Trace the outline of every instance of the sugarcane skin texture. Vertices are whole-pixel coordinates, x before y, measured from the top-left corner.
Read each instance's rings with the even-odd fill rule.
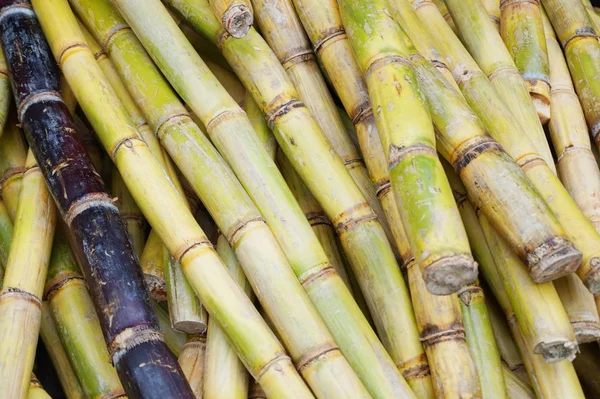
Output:
[[[294,360],[300,361],[302,356],[316,349],[315,345],[333,348],[333,340],[329,338],[325,328],[319,321],[315,311],[309,303],[304,302],[304,316],[303,327],[290,328],[299,321],[284,311],[282,300],[292,300],[291,292],[295,291],[296,299],[294,299],[298,313],[303,308],[298,304],[302,303],[303,292],[294,275],[280,267],[288,267],[283,255],[278,250],[278,246],[269,236],[267,228],[262,221],[249,222],[258,218],[254,217],[232,223],[224,223],[222,219],[220,224],[238,253],[241,261],[246,266],[252,262],[263,274],[255,276],[248,272],[252,284],[262,284],[258,292],[272,291],[273,295],[265,295],[259,298],[275,320],[278,328],[285,328],[282,335],[291,349]],[[335,390],[343,387],[334,381],[319,380],[326,369],[319,369],[317,362],[306,366],[303,371],[306,377],[310,379],[313,387],[318,391],[317,384]],[[352,372],[344,363],[344,358],[335,354],[335,349],[329,355],[320,359],[324,362],[328,362],[333,367],[340,367],[352,379]],[[252,239],[264,248],[266,242],[272,241],[270,259],[263,259],[258,254],[250,256],[253,246],[247,242]],[[248,230],[253,230],[252,237],[247,233],[243,241],[236,242],[238,238],[231,236],[241,226]],[[221,125],[221,129],[227,128],[229,133],[232,125],[237,125],[237,115],[231,114],[222,119],[231,123]],[[272,267],[273,275],[280,277],[278,283],[272,278],[267,278],[268,273],[265,265]],[[362,391],[357,378],[354,382],[348,381],[348,387],[354,385],[358,394]],[[280,288],[282,283],[287,280],[287,288]],[[256,212],[254,207],[250,207],[244,206],[251,212]],[[312,374],[311,368],[316,368],[320,373]],[[223,209],[222,203],[215,205],[216,209]],[[163,138],[168,148],[170,138]],[[201,118],[206,116],[200,112],[196,112]],[[288,295],[282,296],[279,292],[285,291]],[[240,206],[235,206],[231,209],[239,210]],[[254,225],[263,225],[258,230]],[[200,176],[196,176],[195,182],[199,180]],[[199,173],[196,169],[192,173]],[[235,236],[243,234],[239,232]],[[190,166],[185,167],[190,170]]]
[[[0,183],[2,196],[8,210],[11,219],[15,220],[21,186],[22,175],[23,175],[26,156],[26,148],[21,131],[17,126],[16,115],[9,119],[5,132],[0,138]]]
[[[539,0],[502,0],[501,5],[501,17],[500,32],[507,49],[515,63],[515,65],[522,76],[538,111],[538,115],[544,124],[550,116],[547,107],[551,104],[550,91],[549,63],[543,24]]]
[[[548,165],[554,170],[554,161],[538,116],[528,91],[508,51],[495,27],[490,22],[484,7],[479,1],[469,0],[464,1],[446,0],[446,4],[457,26],[460,37],[466,47],[493,84],[499,96],[516,117],[524,130]],[[493,48],[495,51],[486,51]]]
[[[591,225],[548,166],[540,159],[537,151],[505,104],[500,99],[493,87],[455,35],[448,26],[437,9],[432,6],[417,7],[417,13],[422,20],[428,22],[429,31],[436,45],[451,69],[468,103],[479,117],[488,131],[517,162],[521,167],[554,213],[565,230],[567,237],[584,256],[577,273],[592,291],[597,292],[596,284],[592,273],[589,281],[585,279],[598,262],[597,242],[599,238]]]
[[[257,160],[253,162],[248,162],[243,164],[245,165],[240,165],[237,171],[239,173],[243,172],[246,173],[247,165],[248,163],[252,165],[263,165],[266,163],[260,159],[264,159],[265,155],[260,154],[256,154],[259,156],[253,155],[251,155],[257,159]],[[339,312],[335,312],[330,306],[332,302],[332,298],[336,298],[337,297],[324,296],[323,300],[328,306],[328,312],[330,309],[334,316],[338,317]],[[309,225],[306,222],[306,220],[302,214],[300,209],[298,209],[300,216],[301,219],[296,219],[299,220],[303,220],[303,224],[305,225],[307,229],[310,229]],[[369,364],[365,362],[361,362],[363,363],[354,363],[361,365],[363,368],[364,366],[363,370],[367,370],[367,372],[372,372],[374,369],[371,367],[365,367],[364,365]],[[359,310],[360,309],[356,308],[351,312],[354,313],[353,319],[354,318],[363,318],[361,314],[360,315]],[[235,152],[239,151],[239,137],[241,136],[237,136],[238,140],[234,143],[233,144],[230,140],[229,143],[231,145],[235,144]],[[334,281],[337,287],[336,290],[342,290],[343,284],[340,280],[336,281],[338,282]],[[219,133],[220,132],[214,132],[210,134],[213,136],[213,140],[216,136],[218,140],[220,135]],[[349,293],[344,294],[344,296],[349,299],[346,302],[352,306],[350,301],[352,301],[349,295]],[[329,274],[328,274],[324,277],[327,277],[326,281],[328,282],[332,280],[331,277],[335,277],[333,275]],[[382,352],[382,348],[378,348],[378,344],[375,340],[374,347],[380,352]],[[276,192],[280,190],[280,188],[275,189],[275,187],[282,187],[282,185],[270,185],[274,188]],[[306,263],[301,267],[306,268],[306,264],[311,266],[315,264],[313,263]],[[353,355],[358,352],[354,350],[352,351],[354,352],[350,352],[350,355]],[[242,179],[246,182],[253,179],[253,177],[248,179]],[[284,193],[285,196],[291,196],[291,192],[290,194],[288,190],[288,193]],[[226,138],[230,139],[232,137],[229,133],[225,138]],[[262,185],[259,191],[263,189],[264,186],[270,186],[269,185]],[[306,279],[310,276],[306,275],[301,278]],[[382,358],[385,362],[385,354],[382,354]],[[363,339],[364,335],[361,331],[361,340]],[[363,326],[367,326],[366,322],[362,322]],[[312,292],[317,292],[315,293],[319,294],[319,292],[313,289]],[[244,40],[240,40],[239,43],[244,43],[245,39]],[[239,118],[237,119],[241,122],[243,122],[243,119]],[[258,192],[256,191],[258,190],[250,190],[254,193]],[[272,210],[268,208],[268,210],[271,214]],[[252,147],[256,146],[255,144],[251,144]],[[216,141],[218,146],[219,144],[215,138],[215,143]],[[369,333],[370,336],[373,337],[372,333]],[[306,256],[306,253],[300,255]],[[283,77],[285,75],[282,70]],[[275,222],[279,222],[276,219]],[[347,290],[344,287],[343,290]],[[347,348],[349,347],[347,346],[343,346]],[[386,367],[390,367],[392,365],[390,365]],[[319,270],[314,270],[315,272]],[[396,376],[395,378],[400,378]],[[318,267],[321,268],[321,265]],[[324,291],[327,293],[327,290]],[[338,291],[338,293],[340,292],[342,291]],[[338,337],[338,341],[340,340]],[[208,123],[208,120],[207,122],[204,123]],[[229,160],[232,161],[232,159]],[[355,349],[354,346],[353,349]],[[369,348],[366,349],[369,350]],[[275,205],[277,204],[272,204]],[[394,292],[396,291],[391,291]],[[339,309],[341,308],[336,308]]]
[[[186,342],[186,334],[175,330],[171,325],[169,314],[166,308],[162,306],[155,301],[151,301],[151,303],[161,331],[164,337],[166,343],[174,354],[179,357],[182,349]]]
[[[201,398],[203,394],[204,370],[205,365],[206,337],[204,336],[191,336],[183,347],[179,356],[178,361],[193,391],[196,398]]]
[[[0,377],[1,395],[10,398],[26,398],[41,321],[41,300],[54,233],[56,210],[41,173],[35,162],[33,154],[29,153],[25,165],[27,169],[23,177],[23,183],[19,198],[19,204],[16,215],[13,239],[6,268],[2,290],[0,294],[0,335],[2,339],[0,347]]]
[[[506,386],[507,397],[513,399],[535,399],[535,395],[533,390],[526,384],[514,373],[506,366],[503,364],[502,369]]]
[[[130,395],[134,397],[145,389],[179,393],[186,398],[189,388],[175,362],[167,348],[156,333],[152,336],[155,325],[148,308],[147,299],[140,273],[136,268],[137,259],[133,253],[122,223],[114,206],[103,198],[104,187],[74,134],[73,123],[60,97],[54,95],[58,86],[57,74],[50,57],[49,49],[43,38],[41,29],[29,8],[20,6],[11,25],[5,24],[2,34],[3,44],[14,43],[6,50],[15,96],[19,105],[37,93],[52,93],[29,102],[29,106],[20,112],[20,118],[34,151],[45,160],[42,166],[44,175],[65,218],[70,226],[76,251],[86,269],[90,283],[95,281],[94,277],[114,281],[113,285],[90,284],[97,304],[106,339],[115,351],[113,359]],[[126,339],[122,348],[118,340],[120,332],[131,333],[130,327],[140,326],[151,334],[144,340],[155,348],[155,356],[164,356],[160,365],[147,363],[145,369],[138,372],[135,378],[154,377],[141,388],[139,381],[126,379],[130,367],[135,367],[135,361],[148,362],[143,356],[131,356]],[[78,213],[72,214],[68,211],[75,202],[92,197],[92,201]],[[19,49],[23,47],[37,53],[18,58]],[[118,300],[121,306],[117,309],[111,309],[110,300]],[[39,76],[28,76],[25,72],[29,70],[39,71]],[[159,378],[163,367],[169,379]],[[104,235],[107,230],[112,232],[110,239]],[[119,265],[117,280],[114,274],[117,269],[114,264]],[[130,310],[132,314],[124,315],[124,311]],[[16,35],[23,43],[15,42]],[[11,14],[4,19],[10,21]],[[85,251],[91,247],[96,251]],[[151,344],[147,340],[156,340]],[[118,284],[125,284],[125,289]]]
[[[476,278],[476,266],[471,257],[466,235],[460,223],[460,217],[434,149],[435,139],[430,117],[417,86],[416,77],[406,58],[408,49],[411,45],[404,33],[387,14],[375,10],[377,2],[356,6],[341,2],[342,16],[359,65],[365,74],[377,125],[389,165],[392,186],[412,250],[422,269],[428,289],[436,294],[455,292],[461,285],[471,283]],[[447,259],[449,264],[446,269],[439,272],[438,281],[432,281],[436,272],[436,266]],[[375,39],[371,34],[376,30],[380,35]],[[448,224],[435,222],[435,220],[445,220]],[[367,22],[366,13],[370,18]]]
[[[216,323],[209,321],[209,328],[206,343],[206,361],[204,373],[204,384],[203,397],[207,399],[218,399],[222,398],[235,399],[246,399],[249,385],[249,376],[229,344],[221,328]],[[222,234],[217,241],[217,252],[223,260],[234,279],[248,296],[252,297],[252,289],[246,278],[233,250],[229,245]]]
[[[348,136],[325,81],[317,64],[308,39],[296,14],[291,0],[254,0],[256,11],[256,19],[265,39],[281,63],[290,79],[296,88],[298,97],[308,108],[330,144],[341,159],[359,189],[377,216],[391,243],[393,238],[382,208],[377,198],[375,189],[369,178],[367,170],[359,153]]]

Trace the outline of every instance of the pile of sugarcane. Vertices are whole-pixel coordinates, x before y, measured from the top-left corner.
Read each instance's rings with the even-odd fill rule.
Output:
[[[589,0],[111,0],[0,0],[0,399],[68,398],[343,399],[600,398],[600,13]]]

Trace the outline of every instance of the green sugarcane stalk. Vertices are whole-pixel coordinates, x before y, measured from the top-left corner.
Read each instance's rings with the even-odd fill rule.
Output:
[[[1,195],[6,206],[11,220],[15,220],[21,187],[21,184],[27,152],[21,129],[17,126],[16,115],[12,115],[7,124],[4,134],[0,138],[0,187]]]
[[[187,341],[183,347],[179,356],[178,361],[197,399],[201,399],[203,394],[203,387],[205,363],[206,345],[206,336],[202,335],[197,335],[195,336],[189,336]]]
[[[9,109],[9,105],[11,104],[11,92],[10,83],[7,70],[6,62],[2,48],[0,46],[0,137],[2,134],[7,121]]]

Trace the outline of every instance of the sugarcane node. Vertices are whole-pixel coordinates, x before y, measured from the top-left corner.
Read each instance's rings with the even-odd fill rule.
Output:
[[[369,78],[371,74],[384,67],[390,64],[397,63],[403,64],[410,69],[414,70],[412,64],[408,58],[397,55],[388,55],[382,57],[374,58],[370,60],[368,65],[364,74],[365,79]]]
[[[272,367],[277,371],[281,372],[284,369],[277,363],[283,362],[287,362],[291,364],[291,358],[285,354],[277,353],[275,357],[263,365],[259,371],[254,376],[255,380],[259,381],[263,375],[267,373]]]
[[[84,277],[79,273],[71,271],[66,272],[62,272],[57,275],[51,280],[47,280],[45,285],[43,297],[44,301],[50,300],[60,289],[73,280],[77,280],[85,282]]]
[[[297,276],[302,286],[306,289],[314,282],[324,280],[329,277],[337,276],[338,274],[335,268],[327,262],[316,265],[311,269],[299,276]]]
[[[254,18],[253,17],[253,11],[245,3],[233,3],[224,13],[222,17],[222,24],[232,37],[237,38],[243,38],[252,26]]]
[[[546,162],[539,154],[535,153],[528,153],[523,156],[515,160],[519,167],[526,173],[528,169],[531,169],[536,167],[545,165],[547,166]]]
[[[183,258],[189,253],[193,250],[203,248],[212,249],[213,247],[212,243],[207,239],[203,239],[198,241],[197,241],[186,247],[182,250],[178,251],[175,252],[177,253],[181,253],[177,256],[174,256],[174,257],[180,265],[183,265]]]
[[[505,66],[500,66],[493,70],[493,72],[488,75],[488,79],[492,82],[498,77],[502,75],[510,75],[519,76],[521,79],[521,75],[516,67],[512,65],[503,65]]]
[[[595,256],[589,262],[591,269],[586,275],[583,281],[585,285],[592,294],[596,295],[600,295],[600,258]]]
[[[146,342],[155,341],[164,341],[163,334],[153,326],[143,325],[137,325],[135,326],[126,328],[113,337],[112,341],[108,343],[108,349],[114,364],[119,364],[121,357],[127,353],[131,349]]]
[[[315,53],[318,56],[324,44],[335,38],[342,39],[346,39],[346,34],[345,30],[343,26],[333,26],[320,32],[316,40],[313,41],[313,49]]]
[[[114,162],[116,160],[117,152],[121,149],[122,145],[131,150],[134,146],[134,141],[138,141],[146,145],[145,141],[139,136],[137,135],[132,135],[134,136],[126,137],[118,141],[114,146],[114,148],[109,155]]]
[[[315,61],[315,55],[312,49],[308,48],[309,49],[302,49],[298,52],[288,56],[280,61],[283,67],[286,71],[294,65],[310,61]]]
[[[482,288],[474,284],[461,288],[457,294],[460,299],[464,305],[469,306],[471,303],[474,297],[483,297],[483,292]]]
[[[565,52],[568,52],[568,47],[578,39],[584,39],[589,37],[594,38],[599,38],[595,31],[593,27],[583,27],[575,30],[575,34],[570,36],[563,40],[561,40],[561,44]]]
[[[27,302],[32,303],[41,310],[42,306],[42,302],[40,298],[39,298],[33,294],[16,287],[12,287],[3,287],[2,292],[0,292],[0,302],[12,299],[23,300]]]
[[[402,374],[405,379],[414,379],[423,378],[427,377],[431,375],[431,371],[429,366],[427,360],[425,353],[422,353],[414,357],[403,362],[396,364],[396,367],[400,370]]]
[[[542,94],[536,93],[529,89],[534,106],[536,110],[541,123],[545,124],[549,122],[551,117],[551,111],[550,104],[547,97]]]
[[[333,219],[334,226],[339,235],[344,233],[363,223],[370,221],[378,221],[377,217],[371,208],[368,202],[364,201],[357,204],[348,209],[344,210]]]
[[[111,197],[106,192],[92,192],[81,197],[72,202],[71,203],[65,212],[59,205],[59,209],[64,212],[63,217],[67,226],[71,226],[71,225],[76,217],[88,209],[98,207],[108,208],[113,210],[118,213],[118,208],[114,205]]]
[[[395,167],[405,158],[409,156],[427,155],[431,155],[437,158],[437,154],[434,148],[433,148],[428,144],[421,143],[417,143],[407,146],[400,147],[390,143],[389,147],[388,166],[389,170],[391,170]]]
[[[190,121],[191,123],[192,119],[188,113],[177,113],[175,114],[168,114],[164,115],[157,121],[155,131],[155,135],[160,142],[162,142],[164,137],[167,133],[170,128],[178,123],[186,123],[184,122],[180,122],[180,120]]]
[[[587,343],[598,341],[600,338],[600,329],[597,320],[593,320],[587,321],[582,320],[578,321],[571,321],[576,338],[578,344],[582,344]]]
[[[225,111],[221,112],[212,118],[206,125],[206,130],[210,131],[214,130],[217,126],[224,122],[226,122],[229,118],[237,116],[245,116],[245,112],[240,108],[237,108],[233,111]]]
[[[466,341],[466,337],[464,327],[462,323],[455,323],[446,327],[442,327],[435,325],[431,325],[427,324],[423,326],[420,336],[420,341],[427,347],[431,347],[439,343],[449,341]]]
[[[296,369],[303,375],[303,370],[311,365],[320,359],[327,356],[330,357],[341,357],[342,355],[339,347],[327,344],[308,351],[296,362]]]
[[[356,126],[360,123],[366,121],[369,117],[373,119],[373,113],[370,101],[368,99],[362,103],[358,104],[351,112],[349,116],[350,116],[353,125]]]
[[[328,217],[324,212],[307,212],[309,213],[305,213],[305,215],[311,226],[324,225],[333,227],[333,225],[331,221]]]
[[[267,105],[267,112],[265,112],[265,117],[268,124],[272,131],[275,127],[276,120],[290,112],[294,109],[299,108],[306,108],[306,105],[298,99],[293,99],[271,109],[271,107]]]
[[[13,177],[15,176],[22,175],[25,171],[25,167],[16,167],[12,168],[6,169],[5,173],[0,177],[0,187],[4,185],[9,180]]]
[[[526,260],[530,270],[530,274],[533,280],[539,284],[553,280],[573,272],[578,268],[583,256],[573,245],[570,241],[561,236],[555,236],[544,242],[532,250],[526,249]]]
[[[266,220],[262,217],[255,217],[257,218],[245,219],[238,223],[226,237],[228,241],[232,248],[236,248],[239,241],[244,235],[248,231],[256,227],[266,226]]]
[[[454,77],[456,82],[461,89],[470,81],[476,77],[482,77],[485,79],[487,79],[486,75],[480,70],[473,70],[465,69],[458,73],[452,73]]]
[[[461,175],[462,171],[474,160],[481,154],[489,152],[505,152],[498,142],[489,136],[477,136],[463,142],[457,149],[454,154],[454,158],[452,162],[454,168],[459,175]]]
[[[427,290],[434,295],[447,295],[455,293],[462,287],[472,283],[476,280],[478,273],[478,265],[469,254],[456,254],[455,255],[443,256],[435,260],[424,267],[423,276]]]
[[[376,195],[379,200],[383,198],[390,192],[391,188],[391,183],[388,177],[387,179],[385,179],[381,182],[376,183],[375,188],[376,186]]]
[[[110,54],[110,49],[112,45],[118,36],[125,33],[130,32],[133,34],[133,32],[130,26],[126,24],[117,24],[112,26],[107,35],[103,43],[101,43],[103,49]]]

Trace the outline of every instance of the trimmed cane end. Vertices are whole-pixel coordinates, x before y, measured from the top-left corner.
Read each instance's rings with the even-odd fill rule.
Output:
[[[573,322],[572,325],[576,338],[578,344],[588,343],[598,341],[600,338],[600,322],[596,321],[579,321],[577,322]]]
[[[594,256],[590,261],[591,271],[590,269],[583,280],[584,284],[592,294],[596,295],[600,295],[600,258]]]
[[[578,344],[576,342],[564,340],[558,340],[560,341],[546,342],[542,342],[536,345],[533,350],[534,354],[539,354],[543,356],[546,363],[553,363],[563,360],[572,361],[575,357],[579,350]]]
[[[184,321],[179,321],[173,324],[174,329],[185,333],[191,335],[196,335],[203,334],[207,331],[207,327],[206,323],[193,320],[188,320]]]
[[[253,23],[253,11],[246,5],[242,3],[235,3],[228,8],[223,15],[222,19],[224,27],[231,36],[235,38],[243,38],[248,32]]]
[[[571,243],[563,237],[558,236],[551,239],[540,245],[527,255],[527,262],[530,267],[530,274],[534,281],[539,284],[551,281],[571,273],[575,271],[581,263],[582,255]]]
[[[428,291],[435,295],[449,295],[457,292],[463,287],[474,282],[477,277],[478,265],[471,256],[460,254],[458,255],[446,256],[436,260],[426,267],[423,272],[423,277]]]

